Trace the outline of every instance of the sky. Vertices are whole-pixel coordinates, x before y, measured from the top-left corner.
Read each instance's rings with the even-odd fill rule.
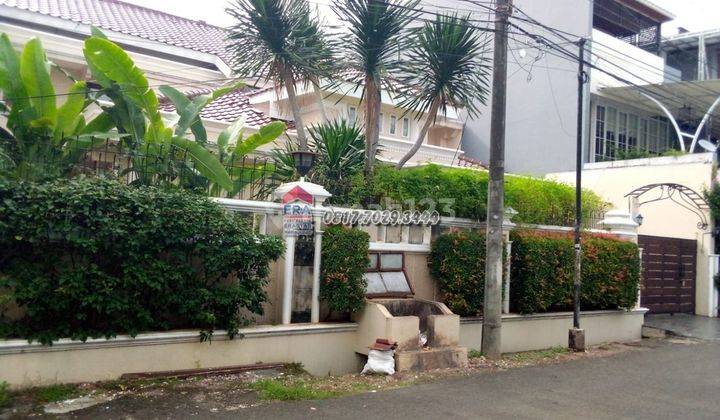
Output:
[[[676,19],[663,25],[663,36],[675,35],[679,26],[684,27],[691,31],[698,31],[720,27],[720,1],[716,0],[651,0],[656,4],[676,15]],[[205,21],[220,26],[227,26],[234,22],[224,11],[225,7],[231,3],[227,0],[135,0],[124,0],[124,1],[163,11],[188,18]],[[312,0],[310,4],[327,4],[329,0]]]

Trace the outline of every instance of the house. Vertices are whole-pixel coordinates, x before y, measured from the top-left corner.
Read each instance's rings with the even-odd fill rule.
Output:
[[[150,85],[154,87],[166,84],[192,95],[202,93],[226,84],[233,79],[232,58],[225,50],[227,30],[204,22],[187,19],[118,0],[0,0],[0,31],[8,34],[13,43],[19,47],[32,37],[40,37],[50,59],[79,79],[89,79],[89,73],[82,54],[82,41],[89,35],[92,26],[99,27],[112,40],[127,50],[137,64],[147,75]],[[242,116],[251,130],[274,119],[291,120],[292,116],[284,91],[277,95],[273,89],[252,89],[248,88],[228,94],[206,107],[201,114],[211,141],[230,123]],[[464,123],[452,109],[448,115],[438,119],[437,124],[430,130],[422,147],[410,163],[433,162],[445,165],[472,162],[461,158],[463,154],[460,144]],[[393,162],[398,160],[410,149],[420,126],[384,92],[383,97],[380,145],[381,159]],[[363,118],[359,105],[359,91],[345,86],[346,90],[338,93],[324,91],[324,103],[331,117]],[[298,90],[304,121],[309,125],[321,122],[314,94],[299,85]],[[54,71],[53,78],[57,92],[65,92],[71,84],[70,80],[58,71]],[[170,101],[163,101],[163,110],[169,113],[175,112]],[[293,136],[295,131],[290,128],[288,135]]]

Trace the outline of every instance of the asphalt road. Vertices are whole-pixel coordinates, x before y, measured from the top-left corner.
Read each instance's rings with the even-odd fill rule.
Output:
[[[535,419],[539,418],[566,419],[619,419],[626,418],[671,419],[720,418],[720,343],[708,343],[686,344],[665,342],[654,348],[628,352],[604,358],[582,359],[555,365],[546,365],[452,379],[390,391],[366,394],[330,400],[270,404],[242,411],[242,417],[270,419],[325,418],[345,420],[451,418]]]

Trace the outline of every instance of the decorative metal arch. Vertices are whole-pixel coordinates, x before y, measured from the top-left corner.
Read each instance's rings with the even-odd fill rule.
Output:
[[[697,224],[698,228],[702,230],[706,230],[709,224],[706,216],[705,211],[709,210],[709,205],[702,195],[690,188],[680,184],[670,183],[657,183],[655,184],[650,184],[640,187],[625,195],[629,200],[634,198],[638,200],[638,208],[643,205],[648,203],[666,200],[670,200],[697,215],[700,220]],[[660,196],[644,201],[639,201],[640,197],[651,191],[658,189],[660,190]]]

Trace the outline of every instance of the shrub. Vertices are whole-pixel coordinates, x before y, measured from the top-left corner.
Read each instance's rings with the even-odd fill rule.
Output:
[[[482,309],[484,296],[485,268],[485,235],[477,232],[461,231],[442,235],[434,242],[430,256],[430,268],[431,274],[437,281],[443,296],[443,302],[455,313],[462,316],[477,316]]]
[[[572,238],[566,235],[516,231],[511,234],[512,252],[510,298],[511,310],[522,313],[531,313],[573,309],[573,295],[574,246]],[[581,306],[583,310],[625,308],[631,308],[636,302],[638,285],[640,280],[638,247],[634,243],[603,237],[595,237],[587,235],[583,239]],[[485,274],[485,235],[477,232],[461,231],[440,235],[433,244],[429,262],[431,274],[438,283],[443,296],[443,302],[454,312],[462,316],[475,316],[480,314],[483,306]]]
[[[40,184],[0,182],[0,289],[9,290],[12,298],[26,313],[21,319],[5,322],[9,334],[47,343],[62,337],[84,340],[90,337],[110,337],[120,333],[136,334],[142,331],[182,328],[201,328],[205,339],[217,328],[225,328],[232,337],[245,320],[238,310],[245,309],[253,313],[261,313],[269,262],[282,254],[282,243],[278,238],[255,235],[244,220],[228,213],[205,197],[178,190],[164,190],[153,187],[129,187],[110,180],[80,178]]]
[[[369,243],[369,235],[363,231],[336,225],[326,229],[322,244],[322,260],[320,298],[326,302],[331,310],[339,312],[354,312],[363,308],[367,283],[363,277],[365,270],[369,263],[368,255]]]
[[[572,309],[573,303],[574,241],[569,235],[535,233],[518,231],[511,234],[512,246],[511,285],[510,289],[512,309],[521,313],[529,313]],[[631,308],[636,304],[637,290],[640,281],[639,252],[636,244],[605,237],[596,237],[587,235],[582,238],[583,251],[582,266],[581,309],[586,310],[600,309]]]
[[[467,218],[484,221],[486,213],[488,172],[461,168],[447,168],[433,165],[398,170],[385,166],[378,166],[370,186],[364,185],[364,181],[358,177],[354,191],[351,195],[356,203],[363,203],[363,196],[369,195],[378,203],[390,200],[407,207],[415,205],[420,210],[430,209],[439,211],[443,215]],[[505,183],[505,203],[519,212],[514,221],[526,223],[556,225],[572,225],[574,218],[574,188],[558,182],[531,177],[507,176]],[[590,191],[583,191],[583,214],[585,221],[591,215],[602,210],[605,205],[599,197]]]

